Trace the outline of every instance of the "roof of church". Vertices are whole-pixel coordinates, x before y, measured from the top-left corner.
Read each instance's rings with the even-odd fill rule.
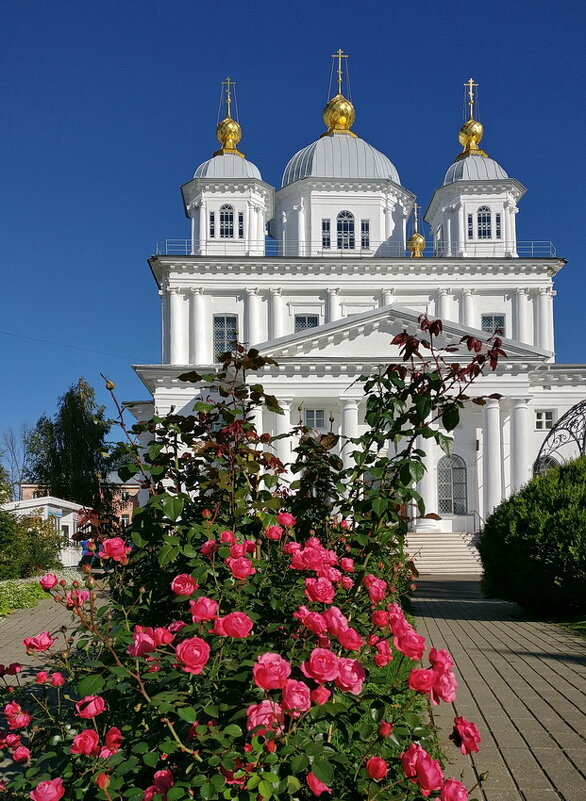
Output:
[[[468,180],[472,181],[485,180],[501,180],[509,177],[505,171],[494,159],[477,155],[470,155],[457,161],[447,170],[443,183],[444,186],[461,180]]]
[[[364,140],[346,132],[327,134],[298,152],[289,161],[284,172],[282,182],[283,187],[307,177],[330,179],[371,180],[391,180],[400,186],[400,179],[396,168],[386,156]]]
[[[262,180],[261,174],[257,166],[250,161],[237,154],[231,153],[222,153],[209,159],[201,164],[196,170],[193,177],[198,178],[239,179],[245,178]]]

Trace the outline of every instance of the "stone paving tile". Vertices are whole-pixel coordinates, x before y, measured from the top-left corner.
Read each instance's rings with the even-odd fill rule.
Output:
[[[460,686],[456,702],[435,713],[434,719],[439,723],[444,747],[448,755],[453,745],[447,742],[451,715],[461,715],[477,723],[483,736],[480,752],[472,757],[473,771],[465,776],[490,772],[481,792],[475,790],[472,795],[484,801],[584,801],[586,794],[586,642],[554,626],[530,619],[515,605],[492,599],[482,599],[477,582],[467,577],[423,577],[414,596],[414,605],[418,628],[437,648],[446,647],[454,658]]]

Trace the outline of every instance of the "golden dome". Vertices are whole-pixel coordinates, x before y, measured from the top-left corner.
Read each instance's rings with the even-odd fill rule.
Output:
[[[244,157],[244,154],[239,151],[236,147],[242,136],[241,126],[228,115],[218,125],[216,129],[216,136],[222,146],[221,149],[215,152],[214,156],[227,153]]]
[[[353,136],[357,136],[353,132],[349,130],[355,120],[355,110],[353,104],[340,93],[338,93],[326,105],[323,112],[323,119],[328,131],[324,135],[335,133],[347,133]]]
[[[423,235],[417,232],[415,232],[409,239],[407,243],[407,248],[411,253],[411,257],[423,257],[423,251],[426,245],[426,241]]]
[[[484,130],[483,125],[471,117],[461,128],[458,135],[459,142],[463,147],[463,151],[456,157],[456,161],[471,155],[487,157],[487,153],[480,149],[478,145],[483,136]]]

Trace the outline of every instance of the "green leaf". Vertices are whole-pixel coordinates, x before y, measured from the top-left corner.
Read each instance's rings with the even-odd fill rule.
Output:
[[[188,707],[184,707],[182,708],[178,708],[177,711],[178,716],[183,720],[191,724],[195,722],[196,718],[196,712],[194,708]]]
[[[159,497],[159,505],[163,512],[170,520],[175,521],[180,517],[184,507],[184,498],[165,494]]]
[[[160,758],[157,753],[150,752],[143,755],[142,760],[147,766],[151,767],[155,767],[158,763]]]
[[[293,773],[299,773],[305,770],[309,764],[309,760],[305,754],[299,754],[292,759],[291,764],[291,769]]]
[[[296,792],[300,789],[301,785],[300,781],[294,776],[291,775],[286,777],[287,785],[290,794],[294,794]]]
[[[89,695],[94,695],[99,693],[103,689],[105,681],[102,675],[91,675],[85,677],[78,682],[76,686],[76,691],[82,698]]]
[[[449,406],[442,414],[442,423],[444,427],[447,431],[451,431],[457,427],[460,417],[459,413],[459,409],[455,406]]]
[[[372,503],[372,507],[375,514],[379,517],[383,514],[386,510],[388,506],[388,502],[387,498],[381,497],[376,497]]]
[[[332,784],[334,777],[333,769],[330,763],[323,759],[317,758],[312,765],[312,771],[318,779],[327,785]]]
[[[242,735],[242,730],[239,726],[234,724],[230,724],[223,729],[223,734],[232,737],[237,737]]]
[[[273,785],[269,782],[265,780],[260,780],[258,787],[258,791],[263,798],[269,798],[273,793]]]
[[[385,705],[382,701],[374,701],[370,706],[370,714],[373,720],[377,723],[381,721],[384,715]]]
[[[159,564],[164,567],[174,560],[177,556],[179,552],[178,546],[166,543],[159,549],[158,560],[159,558]]]
[[[131,535],[131,539],[133,543],[137,548],[141,548],[147,545],[147,541],[137,532],[139,531],[133,531]]]

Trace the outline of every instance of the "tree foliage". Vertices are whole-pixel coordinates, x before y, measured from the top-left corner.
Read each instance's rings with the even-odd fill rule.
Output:
[[[0,580],[25,578],[37,575],[49,569],[59,567],[60,533],[51,520],[44,520],[38,515],[29,515],[17,517],[0,509]]]

